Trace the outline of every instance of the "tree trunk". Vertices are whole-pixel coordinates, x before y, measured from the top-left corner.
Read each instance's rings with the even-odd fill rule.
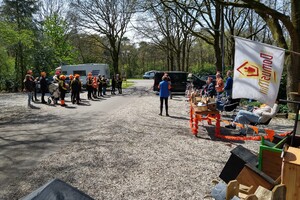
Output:
[[[291,95],[290,92],[297,92],[298,90],[298,85],[300,82],[300,55],[293,53],[291,53],[291,64],[287,66],[287,83],[286,87],[287,91],[287,95],[288,99],[299,101],[300,99],[294,95]],[[300,4],[299,0],[292,0],[291,3],[291,20],[295,29],[296,30],[294,34],[290,32],[291,42],[291,50],[296,52],[300,52]],[[296,105],[292,104],[289,104],[289,108],[294,112],[297,112]]]
[[[215,57],[216,61],[215,63],[216,67],[216,71],[222,71],[222,55],[220,45],[220,29],[221,15],[223,15],[220,3],[216,2],[216,12],[215,27],[213,28],[218,29],[213,31],[215,32],[214,39],[214,45]]]
[[[112,60],[114,72],[117,73],[121,74],[121,71],[119,71],[119,66],[118,68],[119,60],[119,54],[117,50],[113,50],[112,55]]]
[[[216,71],[220,71],[221,73],[222,69],[222,55],[220,45],[220,37],[219,37],[220,35],[217,31],[216,33],[214,43],[215,58],[216,60],[215,64],[216,66]]]

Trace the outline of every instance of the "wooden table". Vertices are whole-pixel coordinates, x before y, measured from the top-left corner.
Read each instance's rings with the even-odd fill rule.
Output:
[[[190,106],[190,126],[194,135],[197,136],[198,132],[198,125],[199,121],[207,121],[207,122],[210,126],[212,123],[212,121],[216,121],[215,134],[218,135],[220,134],[220,114],[218,110],[210,111],[212,110],[202,111],[197,111],[197,106],[191,103]]]

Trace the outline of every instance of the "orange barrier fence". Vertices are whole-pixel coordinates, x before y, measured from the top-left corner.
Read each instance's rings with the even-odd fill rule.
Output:
[[[220,126],[221,122],[226,123],[224,124],[228,124],[232,123],[227,120],[221,120],[221,116],[218,110],[213,111],[207,110],[209,111],[197,111],[195,106],[191,104],[190,109],[190,127],[194,135],[197,136],[198,132],[198,123],[202,121],[206,121],[210,126],[214,121],[216,126],[215,131],[215,137],[223,139],[232,140],[257,140],[257,141],[261,140],[261,135],[258,135],[259,132],[259,128],[256,126],[248,125],[248,128],[251,128],[257,135],[251,136],[242,136],[226,135],[222,135],[220,130],[221,130]],[[272,141],[275,134],[275,130],[265,128],[264,131],[265,131],[265,135],[263,137]],[[275,135],[284,136],[290,134],[290,132],[284,132],[286,133],[277,134]],[[235,123],[236,126],[241,128],[245,128],[243,124]]]

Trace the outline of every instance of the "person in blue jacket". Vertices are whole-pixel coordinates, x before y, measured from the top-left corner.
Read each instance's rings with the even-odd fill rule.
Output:
[[[233,85],[232,72],[233,71],[229,70],[227,72],[227,78],[225,83],[224,90],[226,92],[226,96],[232,97],[232,87]]]
[[[160,111],[159,115],[162,115],[163,107],[163,101],[165,101],[165,104],[166,116],[169,116],[168,111],[168,101],[170,86],[171,88],[169,81],[168,83],[168,78],[167,76],[163,76],[162,80],[159,84],[158,86],[159,90],[160,102]]]

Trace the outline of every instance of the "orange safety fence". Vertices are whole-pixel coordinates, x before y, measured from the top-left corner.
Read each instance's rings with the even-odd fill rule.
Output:
[[[252,129],[257,135],[255,136],[240,136],[228,135],[216,134],[214,135],[218,138],[230,140],[237,140],[235,141],[242,140],[254,140],[258,141],[261,140],[261,135],[258,135],[259,131],[259,128],[256,126],[248,125],[248,127]],[[265,128],[264,130],[266,134],[267,135],[263,136],[265,139],[269,139],[272,142],[275,134],[275,132],[274,130]],[[244,128],[244,125],[239,123],[233,122],[237,127]],[[284,132],[286,133],[277,134],[275,135],[281,136],[285,136],[291,133],[289,132]],[[228,125],[228,124],[232,123],[230,121],[226,120],[221,120],[220,118],[220,121]],[[212,121],[217,121],[218,119],[211,117],[206,117]],[[194,129],[193,131],[195,131]]]

